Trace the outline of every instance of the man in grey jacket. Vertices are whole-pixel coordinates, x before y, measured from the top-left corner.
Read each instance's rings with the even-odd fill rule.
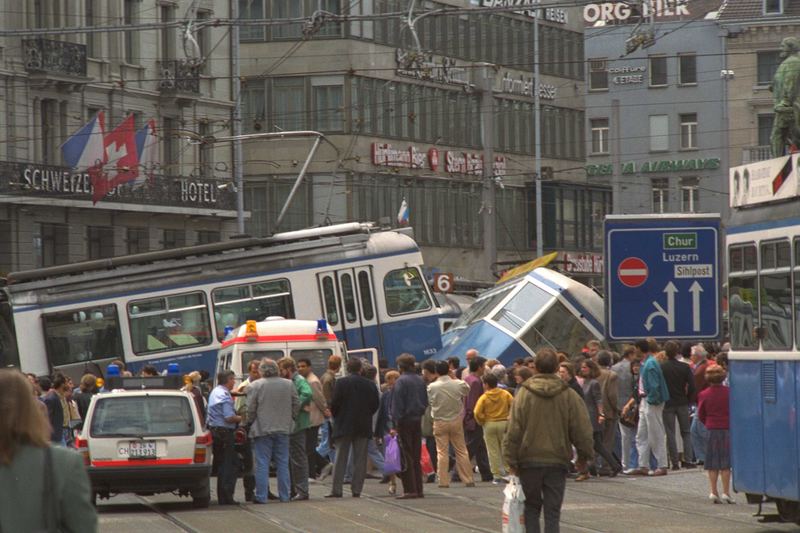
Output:
[[[632,346],[627,346],[623,352],[621,361],[611,367],[611,369],[617,376],[617,384],[618,388],[617,403],[620,412],[632,397],[633,393],[633,376],[631,370],[631,362],[637,358],[636,349]],[[621,459],[623,471],[632,472],[636,467],[631,461],[631,453],[635,443],[636,427],[631,427],[620,422],[618,423],[621,435]]]
[[[252,421],[249,434],[254,443],[256,470],[256,489],[254,503],[267,503],[269,487],[269,467],[271,459],[276,463],[279,500],[287,503],[290,499],[289,437],[293,427],[293,422],[299,411],[299,399],[293,382],[280,377],[277,363],[271,359],[263,359],[259,368],[262,378],[252,383],[247,391],[247,420]]]

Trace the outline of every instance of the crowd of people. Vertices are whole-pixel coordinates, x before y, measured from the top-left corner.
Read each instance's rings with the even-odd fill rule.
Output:
[[[236,504],[234,493],[238,478],[243,477],[245,499],[255,504],[308,500],[309,484],[333,475],[329,498],[342,498],[347,484],[352,497],[360,497],[367,476],[379,477],[399,499],[423,498],[426,482],[447,490],[454,482],[473,488],[478,480],[503,486],[512,474],[518,476],[526,494],[525,515],[528,531],[537,531],[543,509],[546,531],[556,531],[567,479],[583,483],[596,477],[624,475],[664,476],[671,470],[704,466],[709,475],[710,501],[735,503],[730,494],[730,463],[728,425],[727,355],[700,345],[641,340],[617,353],[603,349],[599,341],[590,341],[580,355],[541,349],[535,357],[519,358],[509,367],[469,349],[464,367],[459,359],[417,361],[413,355],[400,354],[393,370],[383,360],[378,369],[362,359],[330,356],[325,374],[316,377],[310,359],[257,359],[249,362],[245,379],[239,384],[233,371],[220,371],[213,391],[202,373],[190,372],[184,389],[192,395],[213,436],[214,467],[219,505]],[[74,427],[83,417],[97,386],[96,377],[87,373],[77,386],[67,377],[58,373],[50,379],[28,376],[31,398],[39,398],[37,412],[49,420],[47,437],[52,444],[69,447],[74,437]],[[396,472],[384,471],[384,446],[391,438],[398,441],[403,466]],[[270,465],[274,465],[278,486],[270,490]],[[10,453],[0,442],[0,465]],[[142,375],[157,375],[155,368],[144,367]],[[123,362],[114,361],[125,376]],[[27,437],[34,446],[42,439]],[[368,470],[370,461],[378,475]]]

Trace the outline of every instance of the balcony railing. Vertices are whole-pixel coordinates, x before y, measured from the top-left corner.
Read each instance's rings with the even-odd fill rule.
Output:
[[[27,71],[76,77],[87,77],[87,52],[86,45],[82,44],[39,38],[33,39],[23,39],[22,43],[25,61],[25,67]]]
[[[200,73],[199,66],[193,65],[183,60],[158,61],[159,76],[160,80],[159,87],[160,91],[170,93],[170,92],[200,94]]]
[[[771,151],[771,146],[767,145],[744,147],[742,150],[742,164],[746,164],[770,159],[773,157]]]

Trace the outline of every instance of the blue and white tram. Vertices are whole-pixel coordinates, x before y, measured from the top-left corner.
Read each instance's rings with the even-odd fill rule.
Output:
[[[729,355],[731,446],[734,487],[737,491],[746,493],[749,502],[754,503],[767,499],[774,500],[783,519],[800,523],[800,374],[800,198],[779,203],[733,209],[726,237],[728,269],[728,311],[731,349]]]
[[[272,316],[313,319],[324,317],[348,348],[375,348],[391,361],[403,351],[427,358],[441,348],[439,310],[422,274],[422,257],[417,245],[405,230],[383,230],[370,224],[352,223],[280,234],[264,239],[250,239],[147,253],[10,274],[0,297],[0,344],[12,360],[16,350],[22,371],[44,374],[59,368],[75,376],[88,368],[104,368],[107,362],[120,357],[135,371],[146,363],[160,368],[172,361],[180,361],[184,368],[214,370],[216,355],[227,328]]]
[[[475,348],[485,357],[498,359],[505,365],[510,365],[515,358],[535,355],[537,349],[548,347],[574,354],[578,353],[589,339],[603,339],[603,299],[587,286],[556,271],[544,268],[538,268],[523,277],[512,279],[480,295],[474,303],[442,337],[443,347],[437,355],[437,359],[455,356],[462,358],[468,349]]]

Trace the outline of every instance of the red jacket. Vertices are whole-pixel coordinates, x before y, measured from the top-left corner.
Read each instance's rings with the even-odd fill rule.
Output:
[[[707,429],[729,429],[729,387],[721,385],[711,385],[698,395],[698,417]]]

